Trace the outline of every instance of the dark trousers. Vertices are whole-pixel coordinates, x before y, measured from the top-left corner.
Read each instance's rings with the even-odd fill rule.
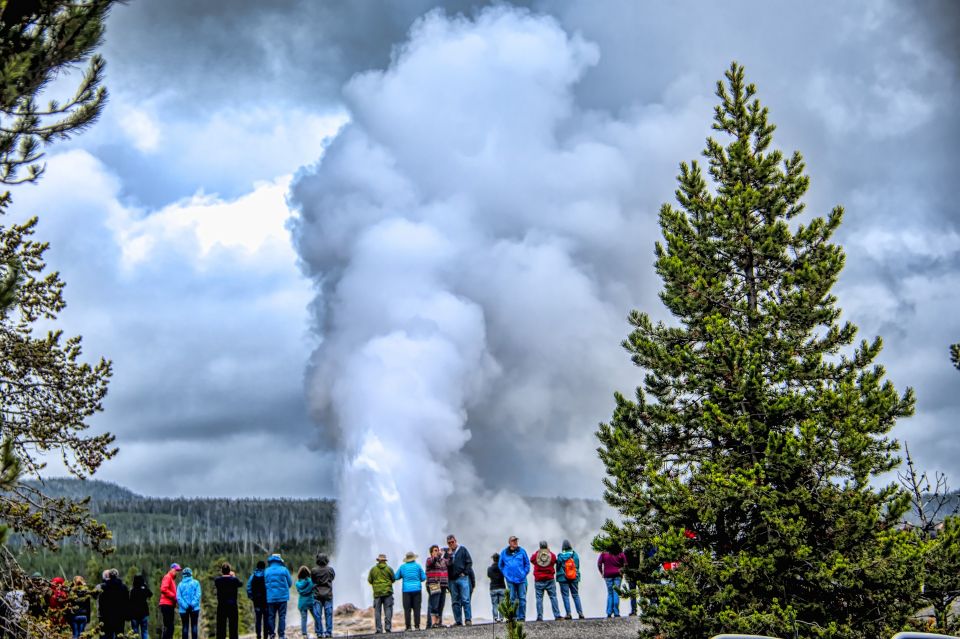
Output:
[[[162,620],[162,628],[161,639],[173,639],[174,633],[174,606],[163,604],[159,606]]]
[[[124,634],[126,625],[125,621],[119,620],[110,619],[102,621],[102,639],[116,639]]]
[[[216,631],[216,639],[226,639],[229,625],[229,635],[230,639],[238,639],[238,609],[236,604],[231,605],[227,604],[222,605],[218,604],[217,608]]]
[[[262,635],[261,633],[268,634],[266,627],[266,607],[254,607],[255,629],[257,639],[261,639]]]
[[[420,622],[422,602],[422,591],[414,592],[403,592],[402,601],[404,611],[405,625],[407,630],[411,630],[411,612],[413,613],[414,621],[414,627],[419,630]]]
[[[432,628],[433,620],[432,618],[434,615],[438,617],[438,623],[442,624],[442,616],[445,603],[447,588],[442,586],[439,592],[430,593],[428,600],[428,607],[427,628]]]
[[[182,630],[181,639],[186,639],[191,636],[190,632],[192,631],[192,639],[198,639],[199,635],[198,629],[199,615],[199,610],[190,610],[180,614],[182,625]]]

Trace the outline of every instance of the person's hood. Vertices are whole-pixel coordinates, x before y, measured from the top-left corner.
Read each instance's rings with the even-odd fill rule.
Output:
[[[301,588],[301,584],[305,586],[306,584],[311,583],[312,583],[312,579],[309,577],[305,577],[305,578],[298,580],[296,584],[297,588]]]
[[[268,559],[268,564],[276,564],[285,565],[285,564],[282,558],[279,554],[272,554]]]
[[[183,578],[185,579],[192,578],[192,571],[190,567],[183,569],[182,574]]]
[[[60,586],[64,584],[65,580],[61,577],[56,577],[51,580],[52,585]]]
[[[255,569],[253,575],[258,577],[262,577],[264,574],[264,570],[262,569]]]

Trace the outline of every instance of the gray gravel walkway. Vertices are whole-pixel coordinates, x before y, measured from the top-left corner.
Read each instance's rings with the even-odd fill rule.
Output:
[[[601,637],[605,639],[636,639],[641,623],[636,618],[622,617],[615,619],[592,619],[565,621],[528,622],[525,627],[529,639],[591,639]],[[375,637],[383,639],[388,636],[405,639],[421,638],[426,639],[506,639],[506,630],[504,624],[491,624],[487,623],[466,627],[456,627],[406,632],[394,630],[390,635],[352,635],[356,637]]]

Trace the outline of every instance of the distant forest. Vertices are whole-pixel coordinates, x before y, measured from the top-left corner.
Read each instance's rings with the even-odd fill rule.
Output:
[[[332,551],[336,521],[336,501],[329,499],[252,499],[164,498],[144,497],[117,485],[96,480],[54,479],[32,484],[51,497],[90,498],[90,508],[95,518],[106,525],[113,533],[114,553],[104,559],[73,541],[66,542],[59,554],[34,548],[29,539],[13,535],[8,544],[19,551],[20,561],[27,569],[39,571],[46,576],[86,574],[96,567],[138,568],[147,572],[176,560],[182,564],[189,560],[198,565],[206,566],[216,559],[225,558],[240,566],[247,566],[273,552],[282,552],[300,559],[311,559],[318,550]]]

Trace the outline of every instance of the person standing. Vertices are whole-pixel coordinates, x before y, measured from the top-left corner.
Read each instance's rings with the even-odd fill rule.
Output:
[[[470,576],[472,571],[472,558],[467,548],[458,544],[456,537],[451,534],[447,536],[447,544],[450,551],[450,557],[448,565],[448,579],[455,622],[455,626],[472,625],[471,602],[470,598],[471,594]]]
[[[251,602],[254,612],[256,639],[262,639],[263,635],[270,634],[266,627],[266,616],[267,610],[266,589],[264,575],[266,563],[261,560],[257,562],[255,571],[251,575],[248,580],[246,586],[247,595]]]
[[[72,632],[73,639],[78,639],[85,629],[91,618],[91,594],[83,577],[78,575],[74,579],[70,594],[71,607],[69,608],[68,619]]]
[[[556,571],[556,579],[559,585],[565,611],[565,619],[572,619],[570,600],[571,594],[579,619],[584,619],[581,602],[579,595],[580,569],[580,562],[579,555],[572,549],[572,545],[567,539],[562,542],[562,552],[557,556]]]
[[[393,605],[394,605],[393,594],[394,571],[387,563],[387,556],[381,553],[377,558],[377,564],[368,572],[368,582],[372,588],[374,604],[375,632],[379,634],[385,631],[389,633],[392,629]]]
[[[497,552],[491,556],[492,563],[487,570],[487,574],[489,581],[489,587],[492,609],[492,618],[495,624],[504,620],[500,609],[500,605],[505,596],[506,588],[504,576],[498,565],[500,556]]]
[[[315,615],[321,622],[326,621],[321,633],[321,623],[317,628],[320,637],[333,637],[333,582],[336,576],[335,571],[329,564],[329,557],[323,553],[318,553],[316,557],[316,565],[311,572],[311,576],[314,586],[315,607],[317,611]]]
[[[186,639],[192,635],[192,639],[197,639],[199,635],[199,618],[201,606],[202,590],[200,583],[193,576],[191,568],[187,567],[182,572],[182,578],[177,590],[177,599],[181,622],[182,631],[181,638]]]
[[[417,562],[417,555],[411,551],[404,556],[404,562],[395,572],[394,579],[402,581],[402,603],[404,612],[405,626],[406,631],[411,630],[411,611],[413,614],[415,630],[420,630],[420,623],[422,603],[422,585],[426,578],[425,570]]]
[[[526,610],[526,604],[527,576],[530,571],[530,562],[525,550],[520,546],[517,536],[511,536],[508,541],[508,546],[500,553],[498,565],[504,577],[511,601],[516,602],[517,606],[516,620],[525,622]]]
[[[267,629],[269,638],[278,637],[280,639],[285,639],[287,605],[290,595],[290,589],[293,584],[292,577],[279,553],[274,553],[267,559],[267,567],[264,572],[264,583],[266,591],[267,611]]]
[[[321,636],[321,626],[318,611],[315,605],[314,588],[314,584],[309,569],[305,566],[301,566],[298,571],[298,579],[295,585],[298,595],[298,610],[300,614],[301,622],[301,631],[303,639],[307,637],[308,616],[312,614],[314,618],[315,631],[318,638]]]
[[[120,578],[118,569],[111,569],[105,572],[105,578],[101,586],[98,602],[98,611],[99,619],[102,624],[102,639],[116,639],[125,633],[125,623],[128,616],[128,610],[129,590]]]
[[[168,572],[162,578],[160,589],[159,608],[161,613],[162,625],[161,639],[173,639],[174,629],[174,612],[177,607],[177,584],[176,580],[178,573],[182,570],[178,563],[172,563]]]
[[[427,628],[436,627],[442,627],[442,617],[448,583],[448,574],[447,555],[436,545],[431,545],[425,564],[427,577],[428,605]]]
[[[619,617],[619,594],[617,590],[620,586],[622,578],[622,570],[626,562],[626,557],[618,545],[613,544],[610,549],[601,553],[598,559],[598,569],[606,584],[607,590],[607,598],[606,613],[607,617]]]
[[[143,575],[139,574],[134,576],[133,582],[129,595],[129,605],[128,609],[133,632],[141,639],[148,639],[148,633],[150,602],[153,593],[149,588]]]
[[[230,639],[238,639],[239,614],[238,605],[238,592],[243,584],[236,576],[228,562],[221,565],[220,575],[214,579],[214,584],[217,598],[216,621],[216,639],[226,639],[228,630]]]
[[[50,592],[48,602],[48,609],[50,613],[50,621],[58,628],[62,628],[66,622],[64,613],[68,612],[67,605],[69,594],[66,587],[64,578],[58,576],[52,579],[50,585]]]
[[[549,596],[554,620],[561,618],[556,591],[556,568],[557,560],[556,556],[549,548],[547,541],[540,541],[538,550],[531,557],[534,575],[537,617],[537,621],[543,621],[543,604],[544,592]]]

